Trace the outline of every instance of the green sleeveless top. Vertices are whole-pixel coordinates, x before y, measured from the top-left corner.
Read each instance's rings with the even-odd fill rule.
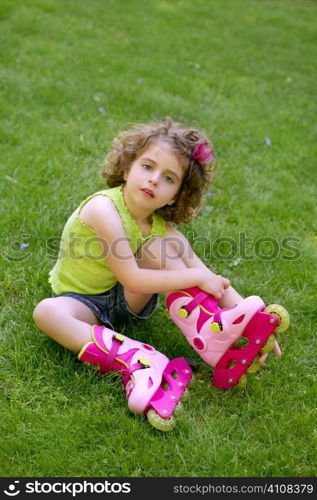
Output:
[[[136,222],[132,217],[125,203],[121,186],[97,192],[85,199],[73,213],[66,223],[62,234],[58,258],[56,264],[49,274],[49,281],[55,294],[59,295],[69,292],[85,294],[98,294],[110,290],[118,281],[110,269],[102,253],[101,244],[94,230],[85,224],[79,217],[80,210],[90,199],[98,195],[104,195],[112,200],[121,217],[126,236],[132,249],[133,255],[148,240],[153,237],[166,237],[166,221],[154,212],[152,216],[152,225],[151,232],[147,237],[143,237],[141,231]]]

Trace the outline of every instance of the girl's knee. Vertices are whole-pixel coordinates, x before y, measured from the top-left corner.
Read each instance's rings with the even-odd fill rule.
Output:
[[[53,310],[55,306],[53,301],[55,299],[47,298],[43,300],[35,307],[35,308],[33,312],[33,319],[35,323],[39,326],[39,324],[43,323],[49,316]]]
[[[71,297],[56,297],[54,298],[47,298],[41,301],[36,307],[33,313],[33,317],[35,324],[41,329],[47,325],[58,322],[71,318],[90,324],[99,324],[99,321],[89,307],[77,300]]]

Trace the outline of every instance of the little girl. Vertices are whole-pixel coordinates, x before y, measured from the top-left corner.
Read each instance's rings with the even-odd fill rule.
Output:
[[[34,321],[41,330],[66,348],[79,354],[79,358],[86,361],[85,354],[87,346],[98,345],[106,358],[111,350],[111,341],[105,348],[105,333],[117,331],[129,323],[129,319],[148,319],[156,308],[159,292],[167,296],[172,291],[197,287],[217,299],[219,307],[224,308],[238,304],[243,299],[230,285],[229,280],[214,273],[194,253],[185,237],[172,224],[187,223],[197,215],[203,195],[215,172],[212,146],[205,134],[194,128],[183,128],[168,117],[162,123],[135,126],[130,130],[120,133],[113,143],[113,148],[107,156],[103,174],[107,179],[109,188],[91,195],[84,200],[69,218],[63,230],[58,260],[50,273],[50,281],[54,295],[40,302],[34,310]],[[95,332],[96,326],[102,328],[103,338],[98,344]],[[108,370],[111,363],[100,359],[95,363],[102,368],[103,362]],[[266,355],[262,355],[261,364],[265,361]],[[280,355],[277,344],[274,351]]]

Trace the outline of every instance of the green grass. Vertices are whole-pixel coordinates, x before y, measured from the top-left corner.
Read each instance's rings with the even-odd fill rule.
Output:
[[[1,248],[0,427],[1,436],[0,475],[7,476],[308,476],[316,474],[314,414],[316,398],[316,195],[316,66],[314,58],[316,3],[306,0],[273,1],[247,0],[171,1],[29,0],[25,2],[2,0],[0,7],[1,67],[1,108],[0,143],[2,244]],[[83,198],[104,186],[100,173],[102,159],[116,133],[133,122],[147,121],[167,115],[206,130],[215,144],[220,171],[199,219],[182,229],[211,268],[228,277],[242,295],[258,294],[268,303],[282,303],[291,313],[292,326],[279,340],[284,353],[282,360],[271,355],[264,369],[249,379],[246,391],[221,392],[210,386],[210,370],[198,357],[175,326],[164,316],[163,305],[149,322],[131,327],[128,335],[153,344],[170,357],[184,355],[198,359],[198,381],[174,432],[164,435],[152,429],[143,418],[130,415],[118,376],[101,377],[37,330],[31,318],[35,305],[50,294],[47,275],[54,262],[45,243],[50,238],[59,238],[67,217]],[[241,233],[252,239],[247,244],[248,261],[238,250],[230,253],[229,241],[217,246],[218,238],[238,238]],[[259,238],[275,238],[275,257],[266,260],[272,249],[268,241],[259,247]],[[286,238],[295,238],[296,258],[284,248]],[[207,235],[213,245],[204,250],[202,242],[196,239]],[[222,251],[223,259],[214,254],[217,249]],[[30,244],[20,251],[21,242]]]

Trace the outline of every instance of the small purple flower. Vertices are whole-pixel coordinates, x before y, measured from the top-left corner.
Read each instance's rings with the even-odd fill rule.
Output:
[[[205,165],[209,163],[213,160],[213,151],[209,145],[207,141],[200,143],[195,146],[192,152],[192,158],[196,161],[202,165]]]
[[[99,107],[98,110],[101,114],[102,113],[106,110],[102,107]]]
[[[271,142],[269,138],[266,138],[265,141],[265,145],[267,146],[271,146]]]
[[[20,247],[21,251],[22,250],[28,247],[29,245],[29,243],[22,243]]]

